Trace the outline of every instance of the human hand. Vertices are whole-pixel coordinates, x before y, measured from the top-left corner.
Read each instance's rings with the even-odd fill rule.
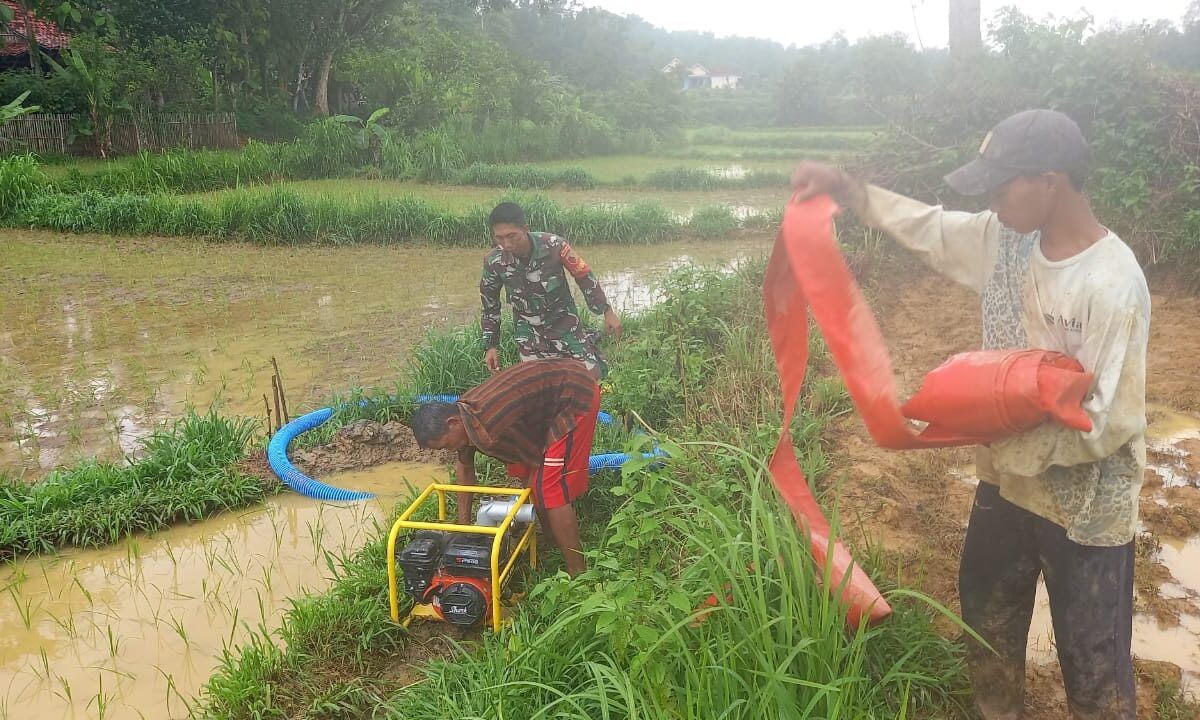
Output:
[[[620,319],[610,307],[604,314],[605,331],[617,340],[621,340],[622,330],[622,324]]]
[[[792,188],[795,192],[794,201],[802,202],[818,195],[827,194],[836,198],[844,193],[852,182],[845,172],[836,167],[823,163],[804,161],[799,164],[793,174],[791,181]]]
[[[486,351],[484,361],[486,366],[490,372],[495,373],[500,370],[500,365],[499,352],[498,348],[490,348]]]

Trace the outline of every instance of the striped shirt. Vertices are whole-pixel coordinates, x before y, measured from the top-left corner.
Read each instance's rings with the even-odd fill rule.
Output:
[[[458,408],[470,443],[478,451],[509,463],[518,463],[533,467],[541,466],[546,449],[575,428],[576,418],[591,411],[597,383],[582,362],[571,359],[541,359],[515,364],[459,397]]]

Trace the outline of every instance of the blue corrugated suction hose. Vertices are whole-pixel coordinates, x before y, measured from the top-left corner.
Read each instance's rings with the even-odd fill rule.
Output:
[[[608,453],[592,455],[589,459],[589,474],[593,474],[601,470],[619,468],[633,456],[627,453]],[[645,453],[641,454],[643,458],[668,457],[667,453],[656,447],[653,452]]]
[[[329,407],[316,410],[293,420],[276,432],[269,442],[267,451],[268,461],[273,471],[291,489],[305,496],[320,500],[337,501],[353,501],[374,498],[373,494],[334,487],[309,477],[296,468],[289,459],[287,452],[290,443],[301,434],[318,427],[328,421],[334,413],[334,409]],[[625,453],[606,453],[593,455],[589,459],[589,475],[601,470],[619,468],[633,456]],[[453,403],[459,398],[454,395],[421,395],[416,398],[418,402],[438,402]],[[667,454],[656,448],[653,453],[642,453],[643,457],[662,457]],[[597,416],[600,422],[607,424],[612,422],[611,416],[602,412]]]
[[[342,489],[331,486],[309,477],[297,469],[291,462],[287,455],[289,443],[302,433],[324,424],[333,414],[333,408],[322,408],[295,419],[279,430],[270,440],[267,452],[269,464],[278,477],[289,487],[300,494],[320,500],[349,501],[371,499],[374,494]]]

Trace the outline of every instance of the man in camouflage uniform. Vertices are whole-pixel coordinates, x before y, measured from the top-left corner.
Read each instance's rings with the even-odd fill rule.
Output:
[[[522,361],[549,358],[572,358],[581,361],[598,380],[607,374],[606,362],[597,345],[597,337],[582,325],[566,277],[569,272],[584,295],[588,307],[594,314],[603,315],[606,331],[620,338],[621,323],[588,265],[562,237],[544,232],[530,232],[523,209],[513,203],[501,203],[492,212],[488,220],[496,246],[485,258],[480,287],[482,308],[481,321],[486,366],[494,373],[500,370],[499,351],[501,320],[500,288],[505,288],[513,310],[518,350]]]

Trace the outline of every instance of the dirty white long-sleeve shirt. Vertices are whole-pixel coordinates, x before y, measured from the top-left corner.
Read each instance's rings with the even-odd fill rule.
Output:
[[[981,294],[984,349],[1036,348],[1061,352],[1076,358],[1095,378],[1083,406],[1093,422],[1093,430],[1085,433],[1050,422],[977,451],[979,479],[998,485],[1004,498],[1065,528],[1070,539],[1084,545],[1113,546],[1129,543],[1136,531],[1139,495],[1145,463],[1145,375],[1151,304],[1145,277],[1132,251],[1112,231],[1087,249],[1062,261],[1050,261],[1042,254],[1038,233],[1023,236],[1002,225],[993,212],[971,213],[949,211],[867,185],[862,207],[856,208],[866,223],[883,231],[922,258],[931,268]]]

